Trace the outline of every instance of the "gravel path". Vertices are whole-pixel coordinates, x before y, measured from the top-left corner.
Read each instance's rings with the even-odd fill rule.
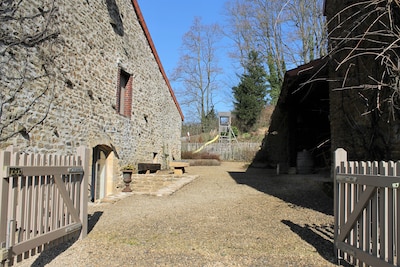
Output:
[[[199,175],[196,179],[170,196],[134,195],[122,199],[117,202],[89,205],[90,218],[89,225],[90,231],[86,239],[59,246],[25,262],[21,266],[196,266],[334,266],[332,238],[333,232],[332,200],[322,192],[322,181],[330,178],[313,175],[268,175],[265,169],[245,169],[242,163],[223,162],[221,166],[205,167],[189,167],[187,171],[188,175]]]

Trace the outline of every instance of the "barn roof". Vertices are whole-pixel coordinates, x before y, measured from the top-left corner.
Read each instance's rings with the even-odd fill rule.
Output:
[[[182,121],[184,120],[184,116],[176,97],[170,83],[168,78],[161,63],[160,59],[157,52],[146,24],[138,3],[137,0],[132,0],[132,3],[140,24],[145,34],[147,40],[161,72],[168,87],[172,98],[180,114]]]
[[[327,69],[327,65],[328,57],[323,57],[318,59],[317,59],[293,69],[289,70],[285,73],[284,81],[282,86],[282,90],[280,98],[285,99],[290,90],[294,90],[296,91],[300,89],[305,85],[319,80],[326,75],[325,73]],[[294,89],[293,85],[296,85]],[[292,91],[289,93],[293,93]]]

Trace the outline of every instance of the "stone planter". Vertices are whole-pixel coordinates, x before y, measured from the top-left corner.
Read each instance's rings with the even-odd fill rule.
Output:
[[[121,171],[123,172],[123,181],[125,184],[125,188],[121,191],[124,192],[132,192],[131,187],[130,189],[130,184],[132,180],[132,174],[133,170],[125,170]]]

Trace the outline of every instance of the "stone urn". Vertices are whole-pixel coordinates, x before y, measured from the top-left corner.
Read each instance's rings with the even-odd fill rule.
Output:
[[[125,184],[125,188],[121,191],[124,192],[132,192],[131,187],[130,189],[130,184],[132,180],[132,176],[133,170],[122,170],[123,174],[123,181]]]

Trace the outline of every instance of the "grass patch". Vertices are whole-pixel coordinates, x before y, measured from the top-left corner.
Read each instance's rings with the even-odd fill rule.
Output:
[[[222,163],[220,161],[213,159],[191,159],[190,161],[189,159],[190,166],[218,166]]]

